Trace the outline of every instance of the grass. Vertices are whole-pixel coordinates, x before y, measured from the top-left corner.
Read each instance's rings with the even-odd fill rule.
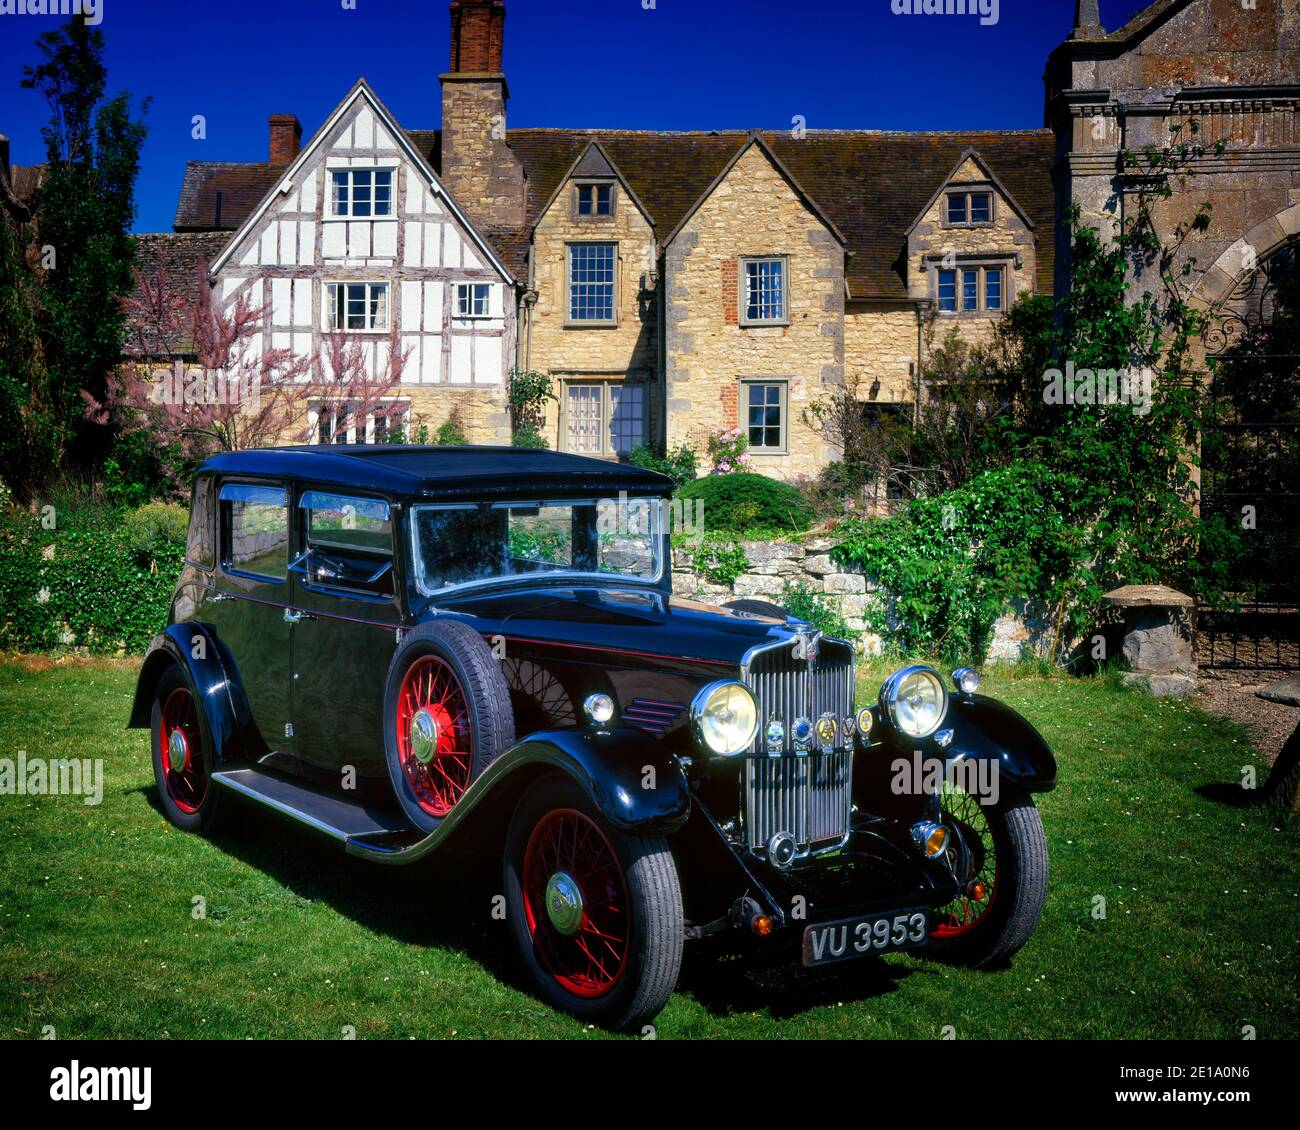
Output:
[[[102,806],[88,808],[78,797],[0,797],[0,1033],[9,1038],[36,1038],[50,1025],[61,1038],[343,1037],[602,1037],[527,993],[491,905],[492,886],[464,882],[446,864],[393,871],[347,858],[327,843],[247,806],[235,810],[237,829],[211,842],[173,830],[156,806],[146,734],[123,729],[136,671],[133,662],[13,659],[0,665],[0,755],[103,757],[106,782]],[[660,1038],[801,1037],[935,1038],[950,1024],[959,1038],[1239,1038],[1247,1024],[1263,1039],[1296,1038],[1300,862],[1296,826],[1278,827],[1241,797],[1242,767],[1257,764],[1244,731],[1180,703],[1154,701],[1105,680],[1070,680],[1012,671],[992,675],[985,687],[1027,714],[1058,751],[1062,784],[1040,801],[1052,859],[1052,884],[1040,930],[1007,970],[974,974],[899,955],[810,977],[787,965],[758,970],[689,956],[680,988],[656,1023]],[[207,917],[194,918],[194,898],[203,898]],[[1093,917],[1098,896],[1106,901],[1106,917]]]

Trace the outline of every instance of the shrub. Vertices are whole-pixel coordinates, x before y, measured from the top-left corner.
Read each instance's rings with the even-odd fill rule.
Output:
[[[757,527],[769,530],[802,532],[812,524],[813,516],[808,503],[794,486],[758,474],[735,473],[697,479],[681,488],[678,493],[681,499],[699,499],[703,501],[705,528],[738,532]]]
[[[512,446],[517,448],[538,449],[547,449],[549,445],[544,437],[536,429],[529,427],[515,430],[512,436]]]
[[[125,544],[138,564],[147,565],[160,554],[179,546],[183,549],[187,539],[188,511],[176,503],[147,503],[123,515],[121,526]]]
[[[628,457],[630,464],[671,476],[679,487],[697,478],[697,456],[693,449],[684,444],[664,456],[659,456],[646,444],[639,444],[633,448]]]
[[[749,568],[749,562],[743,549],[734,538],[709,535],[692,544],[690,556],[691,564],[695,572],[715,584],[729,586]]]
[[[18,511],[0,518],[0,646],[29,651],[79,646],[97,654],[143,651],[154,634],[165,626],[173,589],[183,561],[183,543],[160,539],[149,562],[140,563],[122,525],[63,522],[53,532],[43,528],[38,514]]]
[[[978,661],[985,655],[992,625],[1015,597],[1038,601],[1049,611],[1058,645],[1084,627],[1103,590],[1092,570],[1090,540],[1064,517],[1067,480],[1042,464],[1024,462],[981,474],[961,488],[930,498],[914,500],[895,518],[844,522],[837,530],[841,540],[832,552],[835,558],[867,572],[891,597],[863,615],[870,626],[901,648]]]
[[[468,439],[458,422],[454,419],[449,419],[440,425],[434,435],[433,444],[437,446],[468,446]]]
[[[811,624],[827,635],[840,639],[855,640],[861,633],[849,627],[845,619],[830,599],[802,583],[787,584],[777,603],[792,615]]]

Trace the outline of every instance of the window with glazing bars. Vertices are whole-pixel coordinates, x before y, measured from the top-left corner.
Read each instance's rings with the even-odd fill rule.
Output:
[[[570,244],[569,251],[569,321],[612,323],[615,319],[615,277],[617,245],[612,243]]]
[[[392,215],[392,191],[393,169],[331,169],[332,195],[332,216],[361,218],[384,217]]]

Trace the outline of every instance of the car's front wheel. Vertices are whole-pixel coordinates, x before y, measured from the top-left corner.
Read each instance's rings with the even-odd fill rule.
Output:
[[[198,702],[180,667],[172,666],[163,675],[156,689],[151,721],[154,773],[164,811],[170,821],[184,830],[204,833],[211,830],[217,817],[221,799],[209,776],[214,769],[210,742]]]
[[[1030,795],[1004,786],[998,803],[987,805],[957,786],[946,783],[941,803],[943,824],[949,829],[947,860],[964,889],[958,899],[934,912],[928,950],[932,956],[974,968],[995,966],[1009,959],[1032,935],[1041,915],[1048,883],[1048,855],[1043,825]]]
[[[550,775],[532,786],[518,805],[508,832],[504,870],[510,927],[525,964],[544,998],[551,1004],[589,1022],[620,1031],[636,1030],[657,1014],[671,995],[679,975],[684,938],[684,914],[676,866],[666,842],[662,837],[637,837],[618,832],[603,819],[577,784],[566,777]]]

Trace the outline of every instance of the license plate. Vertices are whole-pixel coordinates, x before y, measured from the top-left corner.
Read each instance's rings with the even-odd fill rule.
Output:
[[[906,910],[885,915],[849,919],[809,926],[803,931],[803,966],[821,965],[884,952],[925,946],[928,935],[928,913],[923,910]]]

